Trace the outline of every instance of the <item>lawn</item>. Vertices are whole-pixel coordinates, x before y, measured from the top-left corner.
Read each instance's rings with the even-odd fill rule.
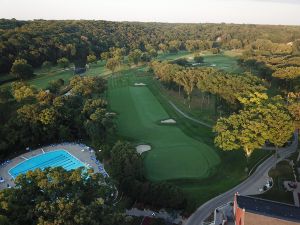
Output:
[[[148,87],[135,87],[133,83],[138,82],[150,83],[150,77],[138,77],[133,74],[134,70],[127,75],[115,76],[109,79],[109,101],[111,109],[119,114],[117,122],[119,134],[132,140],[137,144],[141,143],[146,144],[150,144],[153,149],[149,152],[145,153],[144,159],[145,173],[147,178],[154,181],[194,178],[200,179],[208,177],[212,172],[216,165],[220,164],[220,159],[215,149],[202,142],[187,136],[177,125],[161,125],[159,121],[170,118],[170,117]]]
[[[245,170],[247,161],[242,151],[232,151],[226,152],[215,149],[213,141],[214,135],[211,129],[194,123],[184,118],[174,110],[174,109],[168,102],[169,98],[164,93],[157,85],[151,74],[146,72],[145,68],[137,68],[124,71],[109,78],[109,92],[108,96],[111,109],[119,114],[117,121],[119,135],[130,140],[135,144],[149,144],[154,148],[143,155],[144,161],[145,173],[148,179],[156,181],[161,180],[166,180],[182,188],[188,199],[188,203],[191,210],[213,197],[229,189],[238,184],[248,176]],[[271,153],[257,150],[251,157],[248,162],[248,167],[251,168],[262,158]],[[173,118],[177,121],[177,125],[160,125],[159,121],[167,118]],[[132,84],[142,82],[148,85],[145,87],[136,87]]]
[[[63,79],[66,83],[74,76],[73,69],[69,68],[64,69],[57,66],[52,66],[50,67],[34,69],[35,77],[26,82],[40,89],[47,88],[49,82],[58,79]],[[236,58],[229,56],[227,54],[212,55],[208,53],[204,55],[204,66],[209,66],[213,65],[217,68],[226,70],[230,72],[241,72],[241,68],[237,64]],[[110,74],[110,71],[105,68],[105,61],[98,61],[97,64],[92,64],[86,73],[86,75],[92,76],[105,75]],[[185,51],[181,51],[177,53],[162,53],[158,55],[157,60],[174,60],[180,58],[191,58],[195,54]],[[0,82],[10,81],[14,76],[7,74],[5,75],[1,75]],[[120,70],[128,69],[128,66],[125,64],[121,66]],[[12,82],[8,82],[1,85],[1,86],[5,86],[10,84]]]
[[[186,58],[193,57],[194,53],[193,53],[186,51],[180,51],[176,53],[162,53],[158,55],[157,60],[162,60],[160,61],[169,60],[174,60],[180,58]]]
[[[74,76],[74,72],[73,65],[69,68],[64,69],[60,67],[56,66],[50,66],[52,67],[43,68],[39,68],[34,71],[35,77],[26,81],[29,84],[34,86],[39,89],[44,89],[48,87],[49,82],[59,79],[63,79],[66,83],[67,82]],[[99,61],[95,64],[90,64],[89,68],[85,74],[89,76],[102,76],[110,74],[111,72],[105,68],[105,62],[101,61]],[[8,75],[2,75],[0,82],[12,78],[12,76],[7,74]],[[124,65],[119,69],[125,69],[129,66],[125,65]],[[11,83],[9,82],[2,84],[1,86],[9,85]]]
[[[227,72],[234,73],[242,73],[243,71],[243,69],[239,66],[236,58],[223,54],[218,54],[216,55],[205,55],[204,58],[204,63],[200,66],[209,66],[214,67],[218,69],[223,70]]]
[[[39,69],[35,71],[36,77],[28,81],[28,83],[42,89],[47,87],[50,81],[56,80],[58,79],[62,79],[66,82],[67,82],[74,76],[74,72],[73,69],[67,68],[68,69],[64,69],[57,67],[52,67],[44,69]],[[86,73],[87,75],[94,76],[108,74],[109,72],[105,67],[105,63],[100,61],[96,64],[92,64],[89,68]]]
[[[123,65],[120,71],[112,75],[105,67],[105,62],[100,62],[92,65],[86,74],[92,76],[100,76],[109,77],[109,86],[108,95],[111,109],[118,113],[118,134],[136,144],[146,143],[152,145],[152,151],[143,154],[145,173],[148,179],[156,181],[161,180],[167,180],[182,188],[188,199],[188,203],[191,210],[213,197],[231,188],[241,182],[247,175],[244,170],[247,164],[245,157],[242,151],[223,152],[215,148],[213,141],[214,135],[211,129],[194,123],[184,118],[168,103],[170,99],[182,110],[196,118],[213,124],[215,115],[213,97],[211,103],[201,108],[197,100],[198,96],[195,92],[191,110],[183,103],[183,99],[176,97],[177,92],[170,93],[155,80],[151,74],[147,73],[146,67],[140,66],[133,68]],[[73,71],[55,67],[36,70],[36,77],[27,82],[39,88],[46,88],[50,81],[62,78],[67,82],[73,75]],[[215,64],[219,68],[229,65],[235,65],[237,59],[224,55],[204,55],[205,62]],[[174,54],[160,54],[157,59],[164,60],[172,60],[182,57],[190,57],[194,54],[185,51]],[[256,151],[247,163],[250,168],[268,153],[261,151]],[[161,125],[158,121],[172,117],[177,121],[177,125]],[[148,83],[147,87],[133,87],[134,82]]]

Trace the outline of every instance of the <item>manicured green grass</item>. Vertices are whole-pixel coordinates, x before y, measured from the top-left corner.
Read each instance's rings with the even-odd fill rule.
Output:
[[[247,161],[242,151],[230,151],[226,152],[215,149],[213,141],[214,135],[211,129],[200,125],[186,119],[176,112],[172,106],[168,103],[168,96],[166,97],[153,78],[149,73],[145,72],[145,68],[138,68],[124,71],[109,79],[109,101],[112,110],[118,112],[118,127],[119,135],[123,136],[137,144],[145,143],[152,145],[153,149],[150,152],[144,153],[144,158],[145,172],[148,179],[155,180],[167,180],[182,188],[188,199],[188,206],[191,210],[213,197],[229,189],[238,184],[248,176],[245,170],[247,165]],[[248,162],[248,167],[251,168],[262,158],[266,156],[270,152],[262,151],[255,151]],[[177,121],[177,125],[159,125],[159,121],[167,118],[173,118]],[[147,84],[147,87],[133,87],[134,82],[142,82]]]
[[[244,72],[243,68],[240,67],[237,62],[237,56],[240,55],[240,52],[234,51],[226,51],[226,52],[219,54],[213,54],[209,52],[202,52],[204,60],[204,63],[200,66],[209,66],[214,67],[217,69],[223,70],[227,72],[234,73],[240,73]],[[168,53],[160,54],[157,58],[157,60],[174,60],[180,58],[186,58],[189,60],[193,59],[195,53],[193,53],[185,51],[181,51],[177,53]]]
[[[35,70],[35,77],[25,82],[32,85],[39,89],[44,89],[48,87],[49,82],[59,79],[63,79],[66,83],[67,82],[74,76],[74,71],[72,68],[68,68],[64,69],[57,66],[51,66],[53,67],[44,68],[40,68]],[[98,64],[91,64],[89,68],[85,74],[89,76],[101,76],[106,75],[110,73],[110,71],[105,68],[105,62],[101,61],[100,61],[96,63]],[[3,79],[7,79],[12,75],[5,75]],[[8,85],[11,83],[6,83],[2,86]],[[124,67],[128,68],[125,65],[122,68]]]
[[[237,60],[235,57],[233,57],[223,54],[219,54],[215,55],[205,55],[204,58],[204,63],[200,66],[211,66],[221,70],[232,73],[242,73],[243,71],[243,69],[238,65]]]
[[[120,135],[127,138],[137,144],[145,143],[149,144],[154,148],[149,152],[144,154],[145,175],[152,180],[167,180],[183,189],[188,199],[188,205],[191,210],[213,197],[231,188],[241,182],[247,175],[244,170],[247,164],[243,151],[224,152],[215,148],[213,141],[214,135],[211,129],[197,124],[184,118],[174,110],[168,101],[171,100],[184,111],[189,113],[198,120],[204,119],[213,125],[213,121],[209,114],[214,114],[213,108],[197,110],[197,95],[193,96],[196,103],[191,111],[182,103],[182,99],[176,99],[166,94],[166,90],[146,72],[147,67],[139,67],[131,69],[125,66],[118,72],[111,76],[109,71],[105,69],[105,62],[100,62],[91,66],[87,74],[93,76],[103,76],[110,75],[108,97],[112,109],[118,113],[118,131]],[[27,82],[39,88],[46,88],[49,82],[60,78],[68,81],[73,75],[73,71],[60,71],[62,68],[52,67],[48,69],[41,69],[36,71],[37,77]],[[164,60],[172,60],[182,57],[189,57],[194,55],[188,52],[180,52],[176,54],[160,54],[157,59]],[[270,152],[256,151],[249,160],[249,169]],[[208,61],[220,66],[225,65],[225,61],[231,62],[236,59],[231,57],[221,60],[218,55],[208,56],[209,60],[218,59],[218,62]],[[177,125],[160,125],[159,120],[173,118],[177,121]],[[148,87],[132,87],[135,82],[147,83]],[[212,98],[210,106],[215,102]]]
[[[35,72],[37,76],[34,78],[28,81],[28,83],[42,89],[47,87],[50,81],[56,80],[58,79],[62,79],[66,82],[67,82],[74,76],[74,72],[73,69],[68,69],[62,70],[64,69],[56,67],[52,67],[47,70],[48,69],[42,69],[38,70]],[[92,64],[89,68],[85,74],[90,76],[94,76],[103,75],[109,73],[109,71],[107,71],[105,67],[105,63],[100,61],[96,64]]]
[[[157,60],[162,60],[160,61],[169,60],[174,60],[180,58],[184,58],[193,57],[194,53],[193,53],[186,51],[180,51],[176,53],[163,53],[158,55]]]
[[[215,149],[203,143],[188,136],[179,128],[175,125],[161,125],[159,121],[170,118],[170,117],[148,87],[135,87],[134,82],[143,82],[149,84],[149,78],[142,77],[142,78],[137,77],[132,74],[127,75],[115,76],[109,80],[109,100],[111,109],[119,114],[117,122],[120,135],[125,136],[133,140],[136,144],[143,143],[152,145],[152,150],[146,153],[144,158],[145,172],[147,178],[154,181],[169,180],[187,178],[206,178],[211,174],[212,170],[220,161]]]

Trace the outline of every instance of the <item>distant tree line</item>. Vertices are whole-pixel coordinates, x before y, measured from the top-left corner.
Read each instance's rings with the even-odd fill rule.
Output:
[[[271,83],[276,84],[286,95],[290,91],[300,91],[300,41],[299,39],[287,44],[282,44],[274,43],[269,40],[263,39],[259,39],[250,45],[239,59],[239,63],[252,71],[261,77],[267,80]]]
[[[241,25],[227,24],[176,24],[154,23],[119,22],[99,21],[48,21],[44,20],[24,21],[10,20],[0,19],[0,73],[7,73],[11,71],[12,66],[16,60],[26,60],[28,64],[35,68],[49,62],[55,64],[62,58],[66,58],[78,67],[82,67],[88,62],[93,62],[97,59],[108,59],[109,52],[111,48],[119,48],[123,50],[125,55],[131,54],[130,60],[136,63],[136,59],[140,57],[145,61],[149,60],[149,56],[155,56],[157,51],[169,52],[173,53],[182,50],[194,51],[212,49],[217,52],[219,48],[228,49],[235,49],[244,48],[259,39],[265,38],[276,43],[283,43],[282,45],[300,38],[300,27],[292,26]],[[286,50],[276,49],[280,52]]]

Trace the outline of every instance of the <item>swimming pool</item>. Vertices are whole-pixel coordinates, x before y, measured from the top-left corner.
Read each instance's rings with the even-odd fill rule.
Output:
[[[9,170],[8,172],[13,178],[14,180],[18,175],[23,174],[25,174],[27,171],[34,170],[38,168],[43,170],[44,169],[48,167],[62,167],[67,170],[70,170],[85,166],[82,162],[65,150],[61,149],[57,150],[38,155],[28,159],[20,163],[14,167]]]

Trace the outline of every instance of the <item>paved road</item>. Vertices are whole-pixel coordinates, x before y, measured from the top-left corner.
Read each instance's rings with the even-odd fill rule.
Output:
[[[271,156],[260,165],[252,175],[248,177],[245,181],[225,193],[218,196],[210,200],[198,208],[189,218],[184,225],[202,225],[203,221],[214,211],[214,209],[228,202],[233,201],[233,197],[236,192],[238,192],[243,195],[249,195],[253,190],[252,186],[266,174],[274,165],[276,158],[273,156]],[[287,148],[282,149],[278,150],[280,158],[276,161],[278,162],[286,158],[291,154],[297,150],[298,142],[298,134],[295,133],[295,139],[291,146]]]

